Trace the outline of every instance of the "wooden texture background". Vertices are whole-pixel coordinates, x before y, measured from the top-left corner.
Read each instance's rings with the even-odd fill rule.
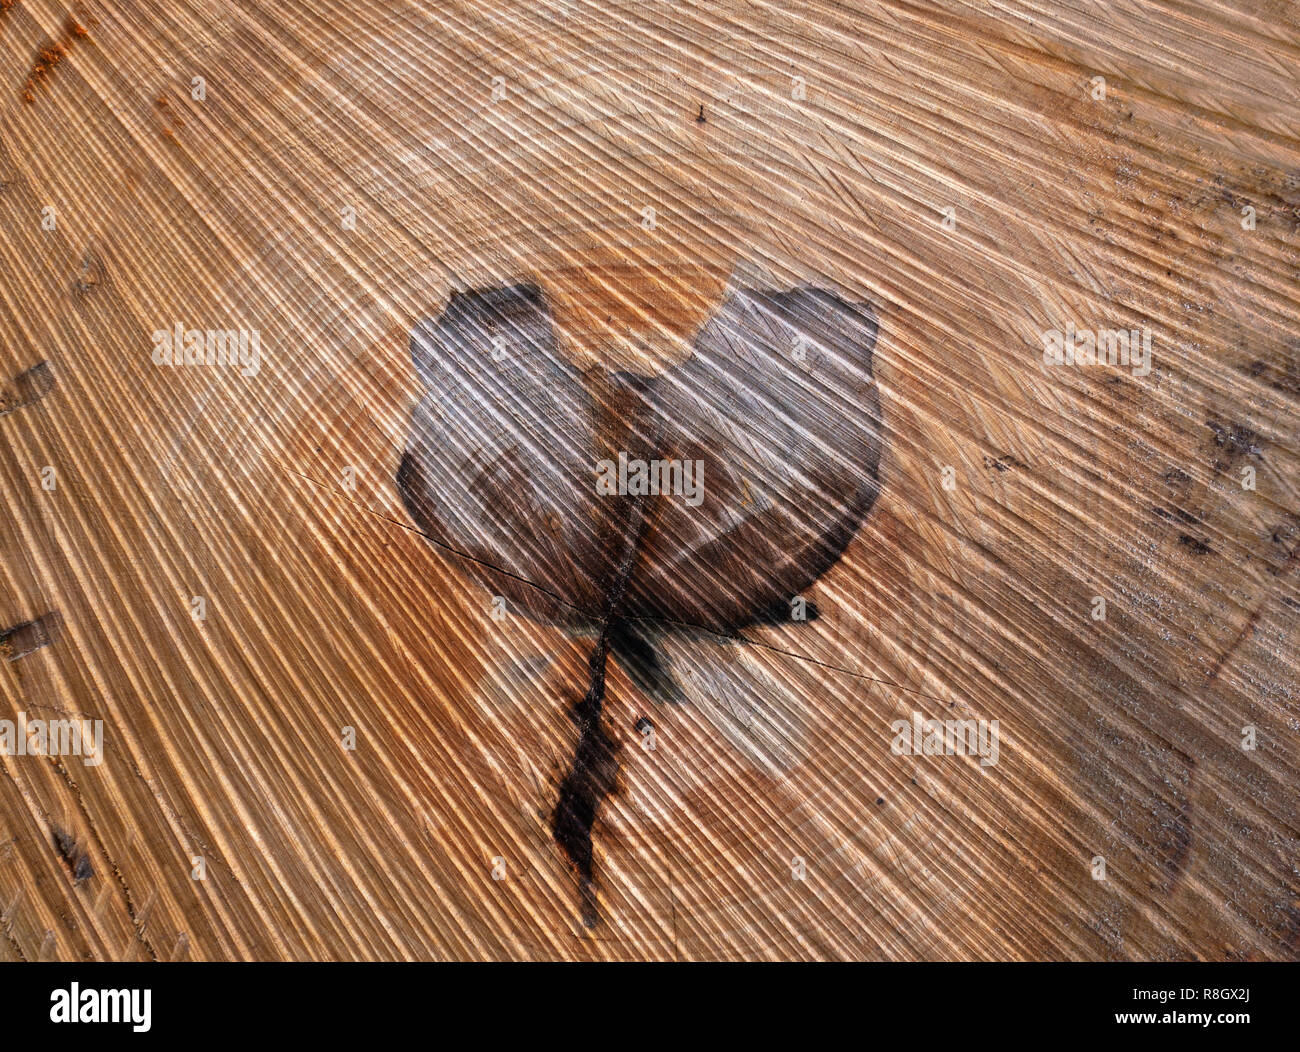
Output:
[[[0,427],[0,630],[52,612],[62,623],[47,646],[0,664],[0,718],[72,714],[105,721],[105,763],[0,755],[0,959],[707,958],[1294,958],[1300,945],[1297,851],[1300,318],[1300,25],[1290,0],[912,2],[358,2],[5,0],[0,6],[0,384],[46,361],[54,382],[37,401],[10,385]],[[887,433],[880,500],[842,561],[808,593],[823,615],[811,626],[760,629],[738,657],[786,700],[803,746],[779,775],[760,767],[705,705],[656,710],[653,753],[632,729],[648,704],[616,670],[606,708],[622,771],[595,829],[603,924],[586,931],[548,819],[575,733],[563,698],[584,676],[587,645],[518,616],[492,621],[489,596],[415,532],[392,483],[419,388],[406,348],[409,327],[439,310],[455,287],[537,280],[576,359],[659,368],[715,307],[727,282],[814,283],[872,303],[881,321],[875,368]],[[1151,328],[1153,370],[1043,368],[1041,332],[1073,322],[1081,328]],[[1001,761],[890,755],[890,721],[912,714],[1000,720]],[[154,366],[150,332],[176,325],[260,331],[260,372]],[[77,883],[57,835],[84,850],[94,875]]]

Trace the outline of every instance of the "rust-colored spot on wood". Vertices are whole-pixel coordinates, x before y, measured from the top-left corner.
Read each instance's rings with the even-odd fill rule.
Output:
[[[162,134],[171,141],[178,142],[174,129],[184,127],[185,122],[172,106],[171,100],[164,93],[160,93],[155,100],[155,104],[163,118],[164,123]]]
[[[78,17],[70,13],[65,18],[59,36],[48,40],[39,47],[25,82],[21,97],[28,104],[35,102],[36,90],[47,81],[54,68],[70,55],[75,41],[87,39],[90,32]]]

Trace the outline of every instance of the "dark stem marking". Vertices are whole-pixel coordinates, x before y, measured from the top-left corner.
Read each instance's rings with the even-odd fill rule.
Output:
[[[582,920],[587,927],[593,927],[599,920],[594,874],[592,829],[600,802],[613,790],[617,772],[617,763],[614,744],[601,726],[601,713],[605,690],[605,671],[609,649],[607,627],[602,631],[590,659],[590,678],[587,693],[574,710],[574,717],[580,728],[571,769],[561,784],[552,824],[553,837],[577,872],[580,883]]]
[[[572,713],[579,730],[572,766],[561,784],[551,826],[554,838],[579,875],[582,919],[585,927],[592,928],[600,921],[595,880],[592,830],[600,803],[614,790],[617,776],[616,746],[602,728],[602,709],[606,687],[605,675],[611,643],[620,631],[617,615],[639,552],[645,523],[642,497],[632,502],[632,520],[628,528],[622,561],[606,593],[601,628],[589,661],[589,678],[587,692]]]

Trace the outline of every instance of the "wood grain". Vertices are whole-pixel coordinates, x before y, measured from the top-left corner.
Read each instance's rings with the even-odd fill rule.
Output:
[[[0,665],[0,718],[74,715],[104,721],[104,762],[0,755],[0,959],[859,958],[1295,958],[1300,941],[1297,792],[1300,347],[1300,25],[1283,0],[1178,3],[942,2],[478,3],[20,0],[0,7],[0,435],[0,631],[56,613],[63,628],[48,644]],[[676,364],[727,288],[813,285],[873,306],[880,324],[874,367],[887,434],[877,504],[841,561],[807,593],[822,614],[812,625],[764,627],[724,655],[755,688],[755,716],[697,704],[655,708],[613,664],[604,718],[620,749],[620,781],[596,828],[603,922],[588,932],[574,913],[574,879],[550,834],[550,811],[576,733],[568,712],[591,645],[517,615],[493,621],[488,593],[416,531],[393,484],[420,385],[407,352],[409,332],[461,290],[524,281],[542,288],[576,364],[655,372]],[[1153,331],[1153,370],[1043,367],[1042,333],[1067,325]],[[999,720],[1000,762],[890,754],[891,722],[911,716]],[[183,326],[260,331],[260,370],[155,366],[150,333]],[[780,765],[761,762],[764,719],[787,730]],[[57,833],[83,845],[95,876],[78,881]],[[650,715],[656,749],[634,728]]]

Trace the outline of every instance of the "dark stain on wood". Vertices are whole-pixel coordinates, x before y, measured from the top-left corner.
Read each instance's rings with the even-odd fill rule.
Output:
[[[85,847],[73,836],[56,826],[52,830],[54,844],[60,856],[67,866],[75,884],[79,886],[94,877],[93,867]]]
[[[602,726],[602,706],[604,701],[606,666],[609,651],[607,631],[602,633],[590,657],[590,676],[587,692],[571,714],[580,731],[570,768],[560,785],[551,825],[553,837],[579,878],[582,920],[589,928],[598,924],[599,916],[595,880],[592,831],[601,802],[614,791],[617,778],[616,744]]]
[[[986,469],[995,470],[999,472],[1004,472],[1012,468],[1024,470],[1028,468],[1028,465],[1011,454],[1003,454],[996,457],[984,456],[983,462]]]
[[[101,259],[93,250],[87,249],[83,256],[73,287],[78,296],[85,296],[102,286],[106,278],[106,269]]]
[[[1259,457],[1262,453],[1259,434],[1254,430],[1240,424],[1227,424],[1211,419],[1205,422],[1213,434],[1213,442],[1218,454],[1214,466],[1216,471],[1230,470],[1239,460],[1247,456]]]
[[[53,370],[48,361],[42,361],[19,375],[9,384],[0,389],[0,417],[30,405],[44,398],[54,386],[55,380]]]
[[[543,295],[531,284],[455,293],[439,318],[416,325],[411,338],[412,359],[427,392],[413,413],[409,443],[397,475],[397,488],[412,518],[434,546],[458,556],[473,578],[532,618],[595,638],[586,693],[572,712],[579,733],[552,819],[552,835],[579,879],[584,923],[598,923],[592,831],[601,803],[615,788],[617,749],[601,723],[608,661],[612,654],[637,687],[659,704],[684,700],[655,644],[667,633],[686,632],[733,639],[747,626],[789,623],[792,600],[837,562],[876,500],[883,433],[871,364],[878,324],[869,308],[818,289],[734,290],[700,329],[688,360],[656,377],[595,369],[580,373],[563,352]],[[673,493],[627,481],[623,464],[678,465]],[[619,463],[618,491],[601,492],[596,479]],[[805,604],[807,622],[817,618],[816,605]],[[687,465],[693,465],[698,488],[687,481]]]
[[[1201,519],[1180,508],[1168,509],[1161,507],[1155,507],[1152,512],[1159,518],[1167,522],[1176,521],[1185,525],[1201,525]]]
[[[0,633],[0,660],[15,661],[56,641],[62,626],[62,618],[57,612],[51,612],[31,621],[10,628]]]

